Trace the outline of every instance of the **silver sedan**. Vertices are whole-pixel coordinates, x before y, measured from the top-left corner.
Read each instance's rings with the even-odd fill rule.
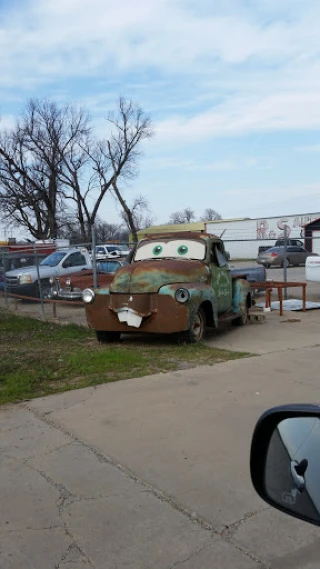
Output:
[[[273,266],[277,266],[284,267],[284,247],[274,247],[262,252],[261,252],[256,260],[258,264],[260,264],[267,268]],[[302,247],[294,246],[287,246],[287,256],[288,266],[296,266],[305,265],[306,259],[309,256],[319,256],[316,254],[308,251]]]

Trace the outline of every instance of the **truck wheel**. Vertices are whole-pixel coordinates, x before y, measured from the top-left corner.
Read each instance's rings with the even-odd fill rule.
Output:
[[[192,323],[190,327],[187,331],[181,332],[178,336],[178,341],[181,345],[181,343],[197,343],[204,339],[206,328],[206,318],[204,310],[200,307],[194,316]]]
[[[121,332],[116,332],[100,331],[96,330],[96,336],[98,341],[102,343],[111,343],[120,341]]]
[[[241,316],[232,320],[232,324],[235,326],[243,326],[247,324],[249,319],[249,298],[247,298],[247,300],[245,310],[241,315]]]
[[[46,299],[50,297],[51,287],[49,281],[42,281],[41,284],[41,291],[39,281],[37,286],[38,292],[38,297],[41,298]]]

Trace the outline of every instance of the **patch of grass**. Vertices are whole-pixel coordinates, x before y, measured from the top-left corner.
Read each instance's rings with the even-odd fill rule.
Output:
[[[172,338],[158,339],[153,338],[128,340],[122,344],[98,344],[94,332],[84,327],[75,325],[61,325],[16,315],[0,309],[0,404],[33,398],[63,391],[162,372],[195,367],[201,365],[211,365],[228,360],[247,357],[252,354],[215,349],[202,344],[178,346],[173,343]]]

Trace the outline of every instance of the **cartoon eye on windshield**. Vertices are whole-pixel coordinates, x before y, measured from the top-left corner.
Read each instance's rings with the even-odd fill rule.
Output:
[[[179,255],[186,255],[188,252],[188,247],[186,245],[182,245],[178,247],[177,251]]]
[[[160,245],[156,245],[153,249],[152,251],[153,255],[157,256],[161,254],[163,250],[163,247]]]
[[[168,241],[162,240],[156,241],[158,242],[143,241],[138,246],[134,259],[135,261],[151,259],[188,259],[203,260],[206,254],[205,243],[193,240],[189,240],[169,239]]]

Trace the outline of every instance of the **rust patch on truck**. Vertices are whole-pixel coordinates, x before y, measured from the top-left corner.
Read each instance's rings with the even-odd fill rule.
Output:
[[[172,259],[168,260],[164,259],[134,262],[124,267],[116,273],[110,285],[110,293],[153,293],[158,291],[160,287],[166,284],[183,283],[192,282],[205,283],[210,282],[211,272],[204,261],[190,260],[184,259],[178,260]]]

